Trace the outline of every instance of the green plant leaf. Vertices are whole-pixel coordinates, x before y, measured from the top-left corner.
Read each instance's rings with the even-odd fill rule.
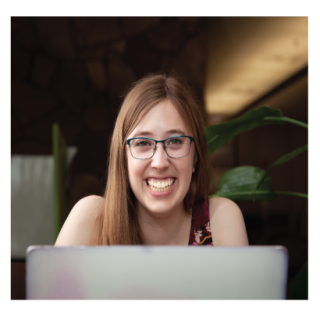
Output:
[[[243,132],[248,131],[260,126],[271,124],[283,124],[282,115],[281,111],[276,109],[272,109],[266,106],[263,106],[258,109],[249,111],[241,117],[219,124],[206,127],[205,130],[207,139],[208,149],[209,154],[210,154],[225,144],[237,135]],[[277,119],[270,119],[266,120],[265,117],[274,117]]]
[[[278,195],[285,195],[298,197],[308,199],[308,194],[296,192],[280,191],[278,191],[274,192]]]
[[[291,281],[289,285],[289,292],[291,299],[308,299],[308,263],[307,261],[299,272]]]
[[[266,117],[263,119],[268,120],[279,120],[287,122],[289,122],[298,126],[302,127],[306,129],[308,129],[308,124],[302,122],[297,120],[286,117]]]
[[[265,173],[261,178],[256,187],[254,188],[255,192],[258,190],[261,184],[272,169],[276,166],[284,163],[296,157],[302,153],[308,150],[308,145],[306,145],[285,155],[278,159],[274,164],[269,167]]]
[[[249,201],[253,201],[278,200],[278,196],[273,190],[271,180],[269,177],[266,177],[258,190],[253,195],[253,191],[257,184],[266,172],[258,168],[249,166],[242,166],[230,170],[223,175],[220,180],[218,184],[220,190],[213,195],[213,197],[219,196],[228,198],[235,201]]]

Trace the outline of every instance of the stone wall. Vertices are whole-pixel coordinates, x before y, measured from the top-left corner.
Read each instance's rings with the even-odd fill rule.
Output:
[[[91,194],[103,194],[106,178],[108,147],[115,120],[124,94],[130,84],[150,72],[169,72],[173,70],[185,78],[193,88],[198,99],[203,103],[203,91],[205,75],[205,18],[171,17],[34,17],[12,17],[11,22],[12,41],[11,45],[12,95],[11,118],[11,154],[52,154],[52,123],[57,122],[68,145],[78,146],[78,153],[71,167],[70,208],[82,197]]]

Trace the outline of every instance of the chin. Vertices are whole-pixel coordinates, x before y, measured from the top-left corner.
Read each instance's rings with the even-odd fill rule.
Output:
[[[162,201],[162,204],[161,202],[156,204],[149,204],[145,206],[144,207],[147,212],[151,215],[157,217],[166,217],[177,210],[179,206],[180,205],[175,205],[171,204],[171,205]]]

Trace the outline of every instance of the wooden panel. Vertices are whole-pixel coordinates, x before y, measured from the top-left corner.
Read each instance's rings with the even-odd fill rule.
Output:
[[[17,300],[26,299],[26,295],[25,280],[26,271],[25,262],[15,262],[11,261],[11,300]]]

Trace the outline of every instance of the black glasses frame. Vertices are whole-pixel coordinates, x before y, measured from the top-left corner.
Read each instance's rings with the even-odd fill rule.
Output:
[[[190,152],[191,144],[194,140],[194,138],[190,136],[180,135],[178,136],[173,136],[163,140],[156,140],[151,138],[143,137],[138,137],[127,139],[127,143],[129,147],[130,151],[131,154],[133,158],[141,160],[145,160],[150,159],[154,156],[156,149],[158,143],[163,143],[163,146],[165,151],[168,156],[168,157],[176,159],[186,157]],[[180,137],[185,137],[190,139],[189,151],[188,152],[185,156],[181,157],[173,157],[168,154],[166,148],[165,141],[166,141],[173,138],[178,138]],[[132,155],[131,146],[130,147],[130,142],[136,139],[145,139],[153,141],[156,143],[153,149],[153,153],[151,157],[147,158],[137,158]]]

